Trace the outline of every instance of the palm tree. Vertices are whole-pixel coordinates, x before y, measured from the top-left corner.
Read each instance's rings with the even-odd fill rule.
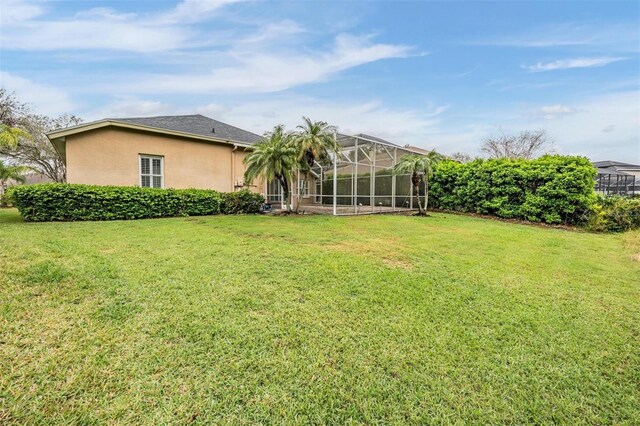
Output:
[[[250,183],[259,176],[268,181],[274,179],[278,181],[282,188],[287,210],[290,211],[290,185],[294,171],[297,167],[298,163],[297,151],[292,142],[293,134],[285,132],[283,125],[275,126],[273,131],[265,134],[265,139],[255,144],[253,150],[245,158],[243,162],[247,165],[247,169],[245,173],[245,181]]]
[[[0,124],[0,147],[16,148],[20,139],[23,138],[29,138],[30,136],[27,132],[19,128],[10,126],[5,124]]]
[[[25,174],[29,169],[24,166],[16,166],[8,165],[0,161],[0,195],[4,195],[6,183],[10,180],[15,181],[19,183],[23,183],[26,181]]]
[[[335,136],[335,127],[323,121],[312,122],[308,117],[303,117],[304,124],[297,127],[299,131],[294,139],[297,146],[299,159],[305,161],[309,168],[313,167],[315,160],[326,157],[330,151],[338,151],[338,145]]]
[[[442,160],[443,156],[433,150],[424,155],[420,155],[414,154],[403,156],[394,167],[394,174],[403,174],[410,173],[412,182],[418,203],[419,209],[419,215],[426,215],[426,211],[428,206],[428,180],[433,172],[433,166]],[[425,207],[423,211],[419,191],[420,184],[423,176],[425,183]]]
[[[304,173],[305,179],[305,184],[307,184],[309,172],[316,162],[328,159],[330,151],[337,152],[339,148],[335,136],[336,128],[323,121],[313,121],[308,118],[303,116],[304,124],[296,127],[299,129],[294,139],[294,144],[296,145],[299,164],[299,170]],[[300,189],[298,187],[296,211],[300,204]]]

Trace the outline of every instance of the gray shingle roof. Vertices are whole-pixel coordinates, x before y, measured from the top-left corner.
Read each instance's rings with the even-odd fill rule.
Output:
[[[126,118],[115,118],[110,120],[153,127],[170,130],[177,131],[238,142],[252,144],[262,139],[259,135],[250,132],[207,117],[199,114],[194,115],[166,116],[148,117]]]
[[[598,174],[603,174],[607,175],[608,174],[612,175],[629,176],[634,176],[630,174],[623,171],[616,170],[615,168],[611,167],[599,167],[597,168]]]
[[[627,167],[640,168],[640,165],[638,165],[626,163],[616,161],[604,160],[606,161],[601,161],[593,162],[594,166],[599,168],[606,167],[613,167],[618,166]]]
[[[360,134],[353,135],[360,137],[384,143],[390,145],[398,147],[400,147],[400,145],[391,142],[377,137],[362,133],[358,133]]]

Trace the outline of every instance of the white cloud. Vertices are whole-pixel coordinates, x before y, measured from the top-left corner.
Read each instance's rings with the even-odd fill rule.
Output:
[[[531,114],[527,108],[523,114],[506,111],[497,111],[493,113],[503,119],[500,123],[506,132],[516,132],[526,129],[546,129],[555,142],[557,153],[569,155],[584,155],[593,160],[609,159],[637,163],[640,159],[640,131],[638,127],[638,117],[640,117],[640,91],[628,91],[590,97],[579,102],[574,102],[573,112],[563,114],[561,120],[550,119],[540,114]]]
[[[237,41],[236,44],[259,43],[276,40],[286,37],[289,37],[306,32],[306,30],[294,21],[287,19],[280,21],[268,23],[258,30],[255,34],[251,34]]]
[[[35,113],[53,116],[72,112],[74,106],[66,92],[58,88],[52,86],[36,83],[30,80],[8,72],[0,71],[0,85],[10,91],[15,92],[18,99],[31,105]]]
[[[20,22],[34,18],[44,13],[44,9],[40,5],[26,2],[22,0],[4,0],[2,3],[2,13],[0,13],[0,22],[3,26],[8,25],[16,22]]]
[[[433,143],[425,138],[426,134],[436,131],[441,115],[446,108],[438,106],[430,106],[423,110],[409,109],[395,109],[385,106],[382,102],[373,100],[360,102],[352,102],[330,101],[307,97],[287,95],[281,95],[276,97],[234,105],[210,104],[197,108],[196,112],[207,115],[260,134],[273,128],[274,125],[283,124],[289,129],[293,129],[302,122],[302,114],[314,120],[321,120],[337,126],[341,132],[349,134],[365,133],[377,136],[398,144],[410,144],[426,147],[434,147]]]
[[[573,114],[568,114],[561,120],[553,120],[542,123],[535,123],[540,127],[546,128],[556,141],[556,145],[563,154],[587,155],[593,160],[611,159],[636,163],[640,160],[640,131],[638,125],[638,117],[640,117],[640,91],[614,93],[591,98],[583,101]],[[603,134],[603,129],[609,130]]]
[[[577,58],[560,60],[545,63],[539,62],[535,65],[524,67],[532,71],[548,71],[575,68],[583,68],[604,66],[608,64],[626,59],[623,57],[585,57],[581,58]]]
[[[381,102],[374,100],[355,102],[328,101],[310,97],[283,94],[244,102],[232,103],[212,103],[193,108],[192,106],[180,106],[148,99],[129,97],[118,98],[101,108],[89,112],[82,117],[88,120],[95,120],[105,118],[184,114],[199,113],[259,134],[269,131],[277,124],[283,124],[289,129],[294,130],[302,121],[302,115],[308,116],[313,120],[322,120],[337,126],[342,133],[365,133],[377,136],[398,144],[409,144],[430,148],[435,147],[437,141],[428,139],[425,135],[432,133],[437,133],[442,114],[447,110],[446,106],[427,106],[423,110],[411,109],[395,109],[387,107]]]
[[[281,91],[295,86],[324,80],[340,72],[350,68],[384,59],[408,57],[411,50],[408,46],[371,43],[368,37],[358,37],[347,34],[342,34],[336,37],[334,47],[329,51],[308,51],[304,53],[270,52],[261,49],[245,51],[231,50],[226,54],[227,59],[234,58],[236,65],[218,68],[206,73],[147,75],[134,80],[126,89],[133,93],[165,93],[198,94],[229,92],[242,92],[263,93]]]
[[[24,50],[89,49],[121,50],[136,52],[150,52],[167,51],[183,48],[192,48],[212,43],[210,36],[206,41],[198,37],[199,33],[190,27],[189,24],[211,18],[215,11],[234,0],[223,1],[183,0],[173,10],[151,14],[119,13],[111,8],[99,7],[81,11],[68,19],[33,19],[42,16],[43,10],[38,4],[22,1],[12,1],[10,5],[2,4],[3,29],[0,33],[0,42],[5,49]]]
[[[559,154],[568,155],[583,155],[594,161],[608,159],[638,164],[640,160],[640,130],[638,126],[638,117],[640,117],[640,91],[625,91],[596,96],[573,102],[571,107],[561,104],[536,106],[524,105],[503,109],[485,110],[482,114],[471,117],[457,110],[455,117],[442,114],[440,123],[433,127],[427,128],[424,134],[431,145],[445,153],[464,152],[473,156],[481,154],[479,149],[484,138],[496,133],[500,128],[506,133],[515,133],[529,129],[545,129],[554,141],[554,151]]]
[[[158,101],[137,98],[128,96],[119,97],[103,106],[97,109],[89,111],[82,117],[89,121],[107,118],[118,118],[133,117],[148,116],[169,115],[182,113],[186,114],[190,112],[182,112],[177,108],[171,104]]]
[[[299,35],[307,31],[297,23],[288,19],[235,26],[233,30],[218,29],[214,32],[191,23],[208,19],[234,0],[204,1],[184,0],[173,9],[146,14],[122,13],[107,7],[99,7],[83,10],[66,19],[30,19],[39,16],[35,13],[23,14],[23,19],[4,26],[0,34],[0,44],[6,49],[21,50],[66,50],[70,55],[83,50],[94,50],[90,56],[83,52],[80,61],[100,60],[105,53],[115,60],[123,55],[122,51],[162,54],[144,56],[146,66],[172,63],[160,69],[169,71],[143,75],[132,73],[126,77],[127,84],[122,85],[120,79],[114,87],[112,75],[92,74],[90,83],[85,86],[94,90],[126,95],[171,93],[178,94],[241,93],[275,92],[304,84],[325,80],[344,70],[383,59],[409,56],[411,49],[406,46],[371,42],[371,37],[342,34],[335,36],[333,45],[310,48]],[[317,33],[308,37],[320,37]]]
[[[201,21],[210,17],[224,6],[230,4],[237,2],[241,0],[183,0],[171,11],[165,13],[161,13],[156,19],[159,23],[165,24],[188,23]]]
[[[543,106],[539,109],[539,113],[546,119],[551,119],[568,114],[576,113],[576,109],[569,107],[565,105],[557,104],[552,105],[547,105]]]
[[[569,46],[584,47],[589,46],[606,47],[611,51],[627,51],[638,52],[637,40],[639,35],[637,25],[621,24],[594,25],[588,24],[564,23],[566,24],[540,26],[528,32],[518,32],[473,41],[468,44],[530,48],[565,47]]]

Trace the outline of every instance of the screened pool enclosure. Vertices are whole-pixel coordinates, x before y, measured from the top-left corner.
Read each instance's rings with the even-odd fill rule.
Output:
[[[417,203],[409,175],[394,175],[393,170],[396,163],[405,155],[422,153],[372,136],[361,134],[352,136],[337,134],[336,138],[341,149],[330,154],[330,159],[322,163],[316,162],[309,174],[299,173],[293,185],[290,203],[295,207],[300,199],[299,211],[340,215],[367,214],[406,211],[417,208]],[[269,182],[266,189],[267,200],[278,208],[285,205],[280,185],[276,182]],[[421,187],[421,197],[425,192]]]

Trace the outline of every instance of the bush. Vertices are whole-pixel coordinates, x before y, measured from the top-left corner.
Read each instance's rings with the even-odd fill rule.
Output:
[[[11,187],[6,189],[4,194],[0,196],[0,208],[5,207],[10,207],[14,206],[14,203],[12,193],[12,189]]]
[[[430,198],[436,208],[492,215],[504,218],[515,218],[554,224],[561,223],[574,225],[586,222],[595,200],[594,181],[597,172],[588,159],[581,157],[559,156],[544,156],[536,160],[482,159],[463,164],[453,161],[443,161],[435,167],[430,189]]]
[[[253,193],[247,190],[243,190],[236,192],[222,194],[222,201],[221,210],[223,214],[255,213],[260,212],[261,207],[265,201],[263,196],[260,194]]]
[[[640,198],[629,198],[617,196],[598,196],[598,199],[594,206],[587,225],[587,229],[597,232],[620,232],[628,230],[640,228]]]
[[[222,205],[226,199],[241,200],[233,204],[233,213],[253,213],[259,211],[260,204],[257,208],[249,201],[263,198],[252,194],[233,196],[210,190],[187,189],[183,190],[131,187],[83,185],[77,184],[37,184],[12,188],[13,201],[23,217],[27,221],[68,221],[119,220],[220,214]]]

